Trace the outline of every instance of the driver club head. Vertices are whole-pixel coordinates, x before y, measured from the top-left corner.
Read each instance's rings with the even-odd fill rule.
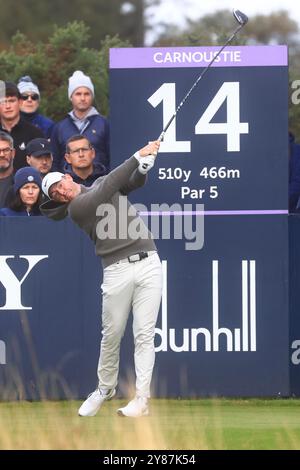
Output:
[[[248,19],[247,15],[241,12],[240,10],[234,9],[233,12],[233,14],[235,18],[238,22],[239,24],[244,26],[248,21]]]

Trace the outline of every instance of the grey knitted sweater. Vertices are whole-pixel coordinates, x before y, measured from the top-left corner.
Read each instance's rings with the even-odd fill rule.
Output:
[[[103,268],[137,252],[157,250],[151,234],[142,220],[127,199],[127,194],[133,190],[144,185],[146,177],[137,170],[139,164],[136,158],[133,156],[122,164],[105,176],[98,178],[91,187],[81,186],[81,193],[70,202],[64,204],[48,201],[41,205],[41,212],[46,216],[55,220],[60,220],[68,214],[74,222],[88,234],[95,244],[96,255],[101,256]]]

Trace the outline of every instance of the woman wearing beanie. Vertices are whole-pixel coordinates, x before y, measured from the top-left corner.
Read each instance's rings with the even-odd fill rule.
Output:
[[[40,174],[34,167],[24,167],[17,171],[14,177],[14,184],[13,188],[14,192],[14,196],[10,202],[9,207],[0,209],[0,216],[37,216],[41,215],[39,208],[42,200],[41,189],[41,182],[42,182]]]
[[[19,81],[17,85],[21,96],[21,116],[29,122],[42,130],[46,138],[50,138],[51,133],[54,125],[54,121],[38,113],[38,110],[40,102],[40,94],[38,86],[33,82],[30,76],[24,76],[19,79]]]

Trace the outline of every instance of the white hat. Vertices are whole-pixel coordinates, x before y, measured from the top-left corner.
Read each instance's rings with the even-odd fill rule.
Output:
[[[91,92],[94,97],[94,86],[89,76],[85,75],[82,71],[75,71],[71,77],[69,79],[68,96],[70,100],[73,93],[76,89],[80,87],[84,87],[88,88]]]
[[[20,78],[18,84],[17,84],[19,91],[21,94],[26,93],[34,93],[39,95],[40,97],[40,93],[37,85],[33,83],[31,77],[29,76],[24,76]]]
[[[57,172],[50,172],[43,178],[42,183],[42,189],[45,195],[50,198],[49,194],[49,190],[52,185],[60,181],[64,175],[63,173]]]

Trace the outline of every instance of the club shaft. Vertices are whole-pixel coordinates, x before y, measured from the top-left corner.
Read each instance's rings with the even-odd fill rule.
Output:
[[[175,118],[178,112],[181,108],[192,92],[202,78],[221,53],[234,38],[239,31],[244,25],[240,24],[232,34],[226,42],[220,49],[200,75],[186,94],[178,106],[161,133],[157,140],[162,141],[166,132],[171,124]]]

